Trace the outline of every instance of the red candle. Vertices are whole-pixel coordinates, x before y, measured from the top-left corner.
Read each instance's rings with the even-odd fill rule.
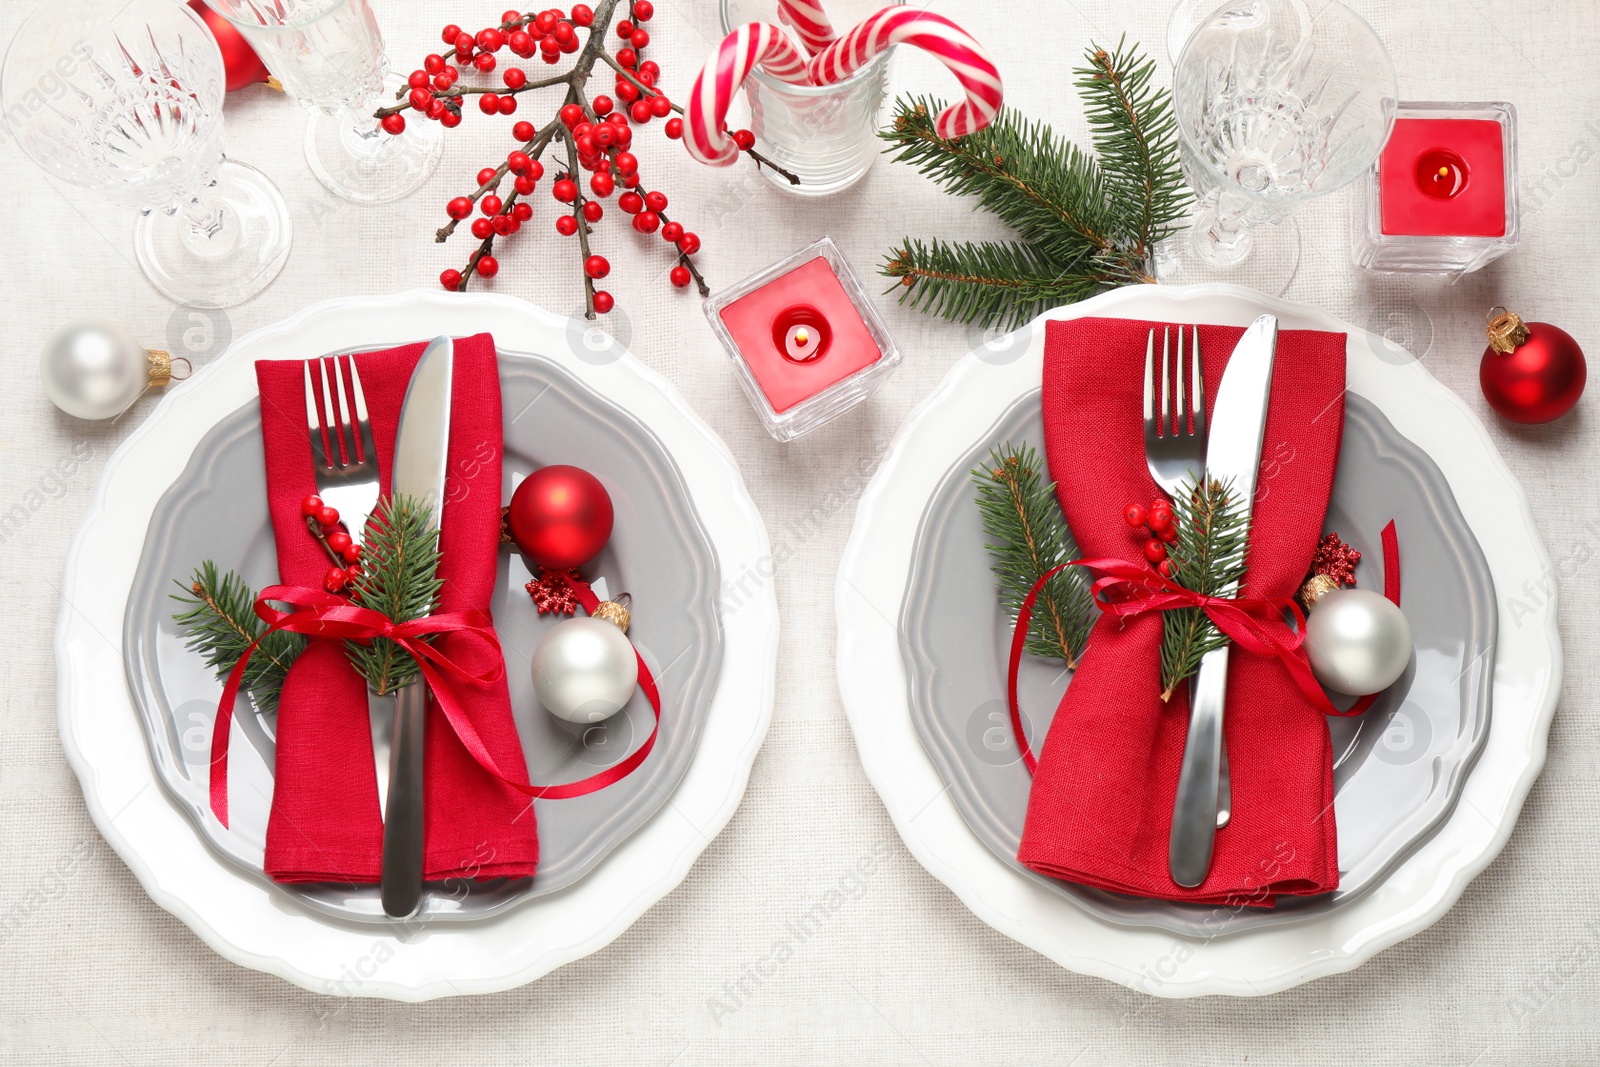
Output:
[[[881,360],[883,354],[829,261],[820,255],[778,276],[721,308],[719,315],[773,412],[781,414]]]
[[[1504,128],[1500,122],[1482,118],[1398,118],[1378,164],[1381,232],[1386,235],[1476,237],[1504,237],[1507,232]]]

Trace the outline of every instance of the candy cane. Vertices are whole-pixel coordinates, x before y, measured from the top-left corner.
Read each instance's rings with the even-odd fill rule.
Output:
[[[936,119],[939,136],[950,138],[962,136],[986,127],[998,113],[1002,100],[1002,86],[997,68],[982,47],[960,27],[944,17],[912,7],[889,7],[871,16],[810,60],[809,69],[813,80],[820,85],[843,81],[893,45],[905,43],[929,52],[950,69],[966,91],[966,100],[945,109]]]
[[[805,60],[782,27],[763,23],[751,23],[739,27],[725,38],[695,80],[686,105],[684,141],[692,157],[708,165],[725,166],[737,161],[740,150],[724,130],[726,116],[734,96],[753,67],[759,65],[762,70],[783,81],[799,85],[811,84]]]
[[[816,0],[778,0],[778,8],[781,20],[796,31],[809,53],[816,55],[836,40],[836,34],[828,16]]]

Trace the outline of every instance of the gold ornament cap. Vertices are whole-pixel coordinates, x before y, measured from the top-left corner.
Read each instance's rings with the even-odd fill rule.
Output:
[[[174,380],[181,381],[186,380],[192,373],[192,365],[188,359],[183,357],[172,357],[167,351],[156,349],[146,350],[147,364],[148,386],[152,388],[162,388]],[[183,364],[184,374],[174,375],[174,364]]]
[[[626,635],[631,618],[630,610],[631,600],[630,594],[624,592],[617,595],[616,599],[600,602],[591,614],[592,618],[601,619],[614,624]]]
[[[1340,584],[1331,576],[1324,574],[1315,574],[1305,582],[1300,591],[1300,600],[1309,611],[1321,597],[1340,588]]]
[[[1508,354],[1527,341],[1530,335],[1529,329],[1520,317],[1501,306],[1496,306],[1489,309],[1489,316],[1485,331],[1490,345],[1497,353]]]

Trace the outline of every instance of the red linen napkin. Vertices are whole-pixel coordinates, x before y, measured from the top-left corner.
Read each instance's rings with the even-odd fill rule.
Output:
[[[274,789],[265,850],[265,869],[277,882],[378,882],[380,875],[383,825],[378,801],[365,680],[348,664],[342,642],[312,639],[290,670],[279,701]],[[502,421],[497,359],[492,337],[482,334],[455,341],[448,487],[441,522],[440,612],[489,609],[497,574],[501,500]],[[430,703],[425,752],[425,878],[533,876],[539,854],[532,803],[482,769]],[[320,588],[330,563],[301,518],[301,500],[316,491],[307,428],[303,365],[299,360],[257,362],[269,503],[282,582]],[[379,460],[382,488],[387,493],[399,415],[410,376],[425,346],[421,343],[357,356]],[[498,764],[526,783],[525,761],[513,720],[505,678],[490,685],[461,687],[462,704]],[[474,674],[491,667],[481,647],[457,634],[439,635],[436,646]]]
[[[1159,698],[1161,618],[1152,613],[1128,619],[1100,617],[1040,752],[1018,858],[1025,866],[1052,877],[1141,896],[1185,901],[1271,905],[1277,893],[1308,895],[1332,891],[1338,883],[1331,744],[1325,718],[1310,706],[1280,662],[1232,648],[1224,728],[1232,781],[1232,821],[1218,832],[1208,879],[1192,890],[1173,883],[1167,866],[1171,815],[1188,723],[1187,686],[1164,705]],[[1047,461],[1070,527],[1084,558],[1116,557],[1143,564],[1142,538],[1126,525],[1122,512],[1128,503],[1147,504],[1160,494],[1147,470],[1142,437],[1142,381],[1148,332],[1164,323],[1088,318],[1047,324],[1042,400]],[[1342,435],[1346,336],[1314,331],[1280,330],[1242,597],[1291,597],[1309,568],[1330,493]],[[1241,328],[1200,326],[1208,411]]]

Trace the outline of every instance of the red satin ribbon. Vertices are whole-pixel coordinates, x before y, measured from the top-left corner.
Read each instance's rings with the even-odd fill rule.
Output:
[[[1395,523],[1392,519],[1382,531],[1381,535],[1384,566],[1384,596],[1398,607],[1401,601],[1401,582],[1399,552]],[[1363,713],[1373,705],[1380,694],[1374,693],[1360,697],[1343,715],[1352,716]]]
[[[517,781],[502,771],[458,701],[457,686],[490,684],[505,675],[500,646],[489,617],[481,611],[443,613],[396,624],[382,614],[316,589],[279,585],[264,589],[256,601],[255,612],[269,626],[247,649],[228,676],[213,728],[210,791],[211,809],[223,825],[228,826],[227,767],[232,710],[242,683],[245,666],[262,638],[281,629],[315,638],[365,640],[380,637],[389,638],[414,657],[440,711],[469,753],[488,772],[522,794],[536,798],[567,799],[585,795],[620,781],[645,761],[658,737],[661,717],[660,695],[655,681],[637,650],[638,684],[650,702],[656,720],[653,729],[641,747],[618,763],[579,781],[540,787]],[[471,674],[422,638],[442,633],[462,633],[478,641],[496,653],[494,670],[481,674]],[[591,614],[600,602],[587,582],[566,578],[580,604]],[[271,602],[286,603],[298,609],[292,612],[279,611]]]
[[[1378,694],[1365,695],[1347,710],[1336,709],[1316,679],[1303,646],[1306,624],[1303,612],[1293,599],[1210,597],[1190,591],[1144,566],[1119,559],[1076,560],[1053,568],[1034,584],[1018,610],[1008,664],[1008,703],[1012,727],[1025,765],[1032,774],[1038,763],[1024,732],[1017,692],[1018,676],[1034,604],[1046,581],[1067,567],[1080,565],[1099,576],[1090,588],[1098,607],[1106,613],[1126,618],[1149,612],[1191,607],[1202,609],[1222,633],[1247,651],[1280,660],[1312,706],[1325,715],[1353,716],[1370,709]],[[1386,597],[1398,606],[1400,602],[1399,551],[1393,520],[1382,531]],[[1291,613],[1296,624],[1291,628],[1283,619],[1285,611]]]

